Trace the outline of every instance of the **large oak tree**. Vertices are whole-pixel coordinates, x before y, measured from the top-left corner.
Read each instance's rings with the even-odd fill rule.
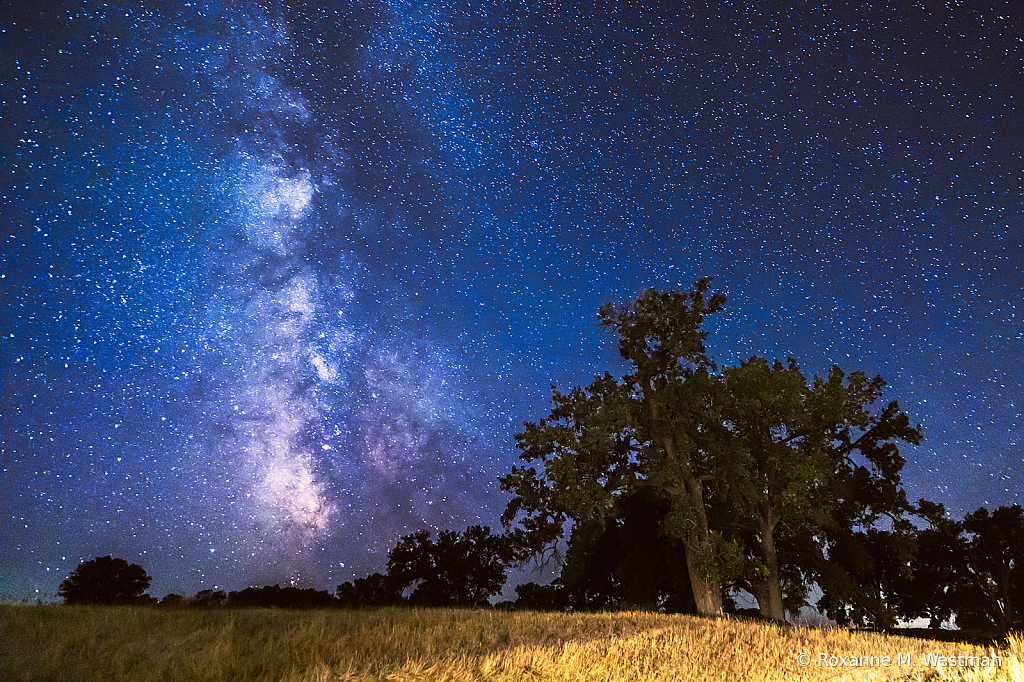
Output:
[[[595,529],[623,516],[623,503],[644,488],[668,507],[658,527],[663,540],[680,544],[698,613],[720,613],[724,588],[734,583],[753,592],[763,616],[783,620],[787,603],[782,584],[789,582],[790,608],[802,601],[807,581],[818,574],[830,534],[840,533],[843,524],[869,527],[884,513],[897,520],[909,508],[898,479],[903,465],[897,442],[918,442],[921,436],[894,402],[874,416],[868,408],[880,396],[884,381],[856,372],[848,376],[838,368],[808,384],[793,361],[786,366],[756,357],[738,366],[719,369],[705,352],[704,318],[723,309],[724,296],[711,292],[709,279],[701,279],[689,293],[648,291],[628,306],[603,305],[599,323],[618,334],[620,354],[633,370],[619,381],[606,373],[587,387],[564,393],[554,390],[551,414],[516,436],[522,459],[534,465],[516,468],[500,482],[514,496],[501,520],[509,526],[516,522],[521,558],[543,552],[557,541],[568,522],[596,538]]]
[[[607,373],[585,389],[577,387],[567,394],[554,391],[554,407],[547,419],[525,425],[525,430],[516,436],[522,459],[543,464],[542,474],[534,467],[516,467],[500,484],[514,496],[501,520],[508,525],[519,519],[518,535],[527,555],[543,551],[560,537],[566,520],[582,528],[616,517],[618,501],[633,494],[638,487],[650,487],[666,499],[670,510],[661,525],[663,535],[680,541],[697,610],[706,615],[721,613],[724,582],[738,564],[739,552],[709,526],[705,486],[714,476],[714,454],[721,429],[715,429],[714,404],[710,391],[716,388],[707,371],[714,366],[705,352],[703,318],[722,309],[725,296],[710,292],[710,279],[702,279],[689,293],[648,291],[628,306],[602,306],[599,323],[618,334],[620,355],[631,364],[633,372],[620,382]]]
[[[728,453],[720,454],[720,462],[730,464],[715,481],[730,504],[730,522],[745,540],[751,564],[740,583],[756,597],[762,616],[782,621],[785,614],[782,559],[788,559],[790,577],[803,572],[808,578],[819,575],[805,550],[780,557],[778,542],[797,539],[823,546],[834,536],[856,526],[870,527],[883,513],[899,524],[910,509],[898,480],[904,461],[898,452],[897,442],[919,443],[921,435],[894,401],[874,416],[868,408],[879,398],[885,383],[879,376],[871,379],[859,371],[848,375],[834,366],[825,378],[817,377],[808,385],[794,360],[772,364],[756,356],[738,366],[723,368],[721,376],[725,386],[723,416],[729,432]],[[830,570],[836,570],[836,556],[830,556]],[[792,586],[800,594],[801,584]]]

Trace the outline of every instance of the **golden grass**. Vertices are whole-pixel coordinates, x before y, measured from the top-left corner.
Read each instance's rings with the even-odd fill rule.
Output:
[[[509,613],[471,610],[385,609],[376,611],[180,610],[121,607],[12,606],[0,606],[0,679],[6,681],[218,681],[356,682],[584,680],[616,682],[657,680],[708,681],[771,681],[912,680],[920,682],[1024,680],[1024,646],[1020,639],[1011,640],[1011,649],[1002,651],[1002,668],[991,670],[923,667],[926,655],[997,655],[996,650],[870,634],[851,635],[844,630],[788,629],[763,624],[641,612],[584,614]],[[833,657],[880,656],[875,666],[818,665],[819,652]],[[918,667],[896,664],[909,654]],[[809,666],[798,665],[800,653],[807,654]],[[891,666],[882,665],[882,656],[891,656]]]

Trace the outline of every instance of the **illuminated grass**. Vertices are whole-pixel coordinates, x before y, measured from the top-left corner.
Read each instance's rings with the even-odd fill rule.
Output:
[[[920,667],[926,655],[994,655],[993,650],[871,634],[851,635],[844,630],[790,629],[755,623],[640,612],[592,614],[511,613],[467,610],[290,611],[276,610],[168,610],[124,607],[0,606],[0,680],[146,681],[329,680],[447,681],[606,680],[705,680],[709,682],[756,680],[914,680],[920,682],[956,680],[1021,680],[1023,650],[1019,638],[1002,654],[1003,666],[996,676],[955,676],[962,672],[896,666],[897,657],[910,655]],[[818,666],[819,652],[831,657],[890,656],[890,667]],[[809,655],[806,668],[797,664],[800,653]]]

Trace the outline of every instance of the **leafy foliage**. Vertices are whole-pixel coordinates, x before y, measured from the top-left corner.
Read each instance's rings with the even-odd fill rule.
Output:
[[[757,597],[763,616],[782,620],[786,606],[795,608],[798,594],[805,591],[797,575],[810,579],[821,577],[825,592],[846,583],[859,584],[855,578],[822,575],[846,570],[839,549],[853,542],[850,529],[857,526],[870,527],[883,514],[899,522],[910,509],[899,483],[903,461],[896,442],[918,443],[921,436],[895,402],[875,416],[867,408],[878,399],[885,384],[881,377],[870,379],[862,372],[846,373],[834,366],[825,378],[816,376],[809,386],[795,361],[770,365],[766,359],[755,356],[748,361],[722,371],[725,393],[723,412],[730,433],[729,450],[721,457],[726,466],[716,483],[730,505],[730,517],[747,550],[748,564],[740,583]],[[817,547],[816,553],[785,551],[796,548],[796,537]],[[864,584],[858,592],[863,600],[872,588]],[[834,593],[824,601],[847,604]],[[788,594],[783,594],[783,581],[789,584]]]
[[[863,532],[852,532],[836,537],[829,547],[828,559],[818,574],[818,582],[824,593],[818,605],[829,616],[841,624],[884,630],[894,628],[914,607],[906,601],[907,589],[912,583],[912,559],[917,543],[911,535],[871,528]]]

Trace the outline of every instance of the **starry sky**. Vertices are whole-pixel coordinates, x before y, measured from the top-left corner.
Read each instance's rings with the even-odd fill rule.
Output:
[[[49,598],[80,561],[109,554],[139,563],[153,576],[153,595],[281,583],[324,589],[384,568],[387,552],[406,533],[496,523],[507,499],[495,480],[517,462],[513,433],[548,412],[551,385],[566,389],[605,371],[626,373],[612,337],[595,324],[601,302],[627,303],[648,287],[684,289],[707,274],[730,301],[708,324],[710,353],[731,365],[752,355],[797,359],[808,376],[839,366],[878,375],[926,436],[921,447],[903,447],[907,496],[945,503],[952,515],[1024,501],[1020,368],[1024,362],[1022,208],[1024,144],[1024,28],[1017,3],[917,2],[816,3],[564,1],[98,2],[67,0],[0,9],[0,192],[0,599]]]

